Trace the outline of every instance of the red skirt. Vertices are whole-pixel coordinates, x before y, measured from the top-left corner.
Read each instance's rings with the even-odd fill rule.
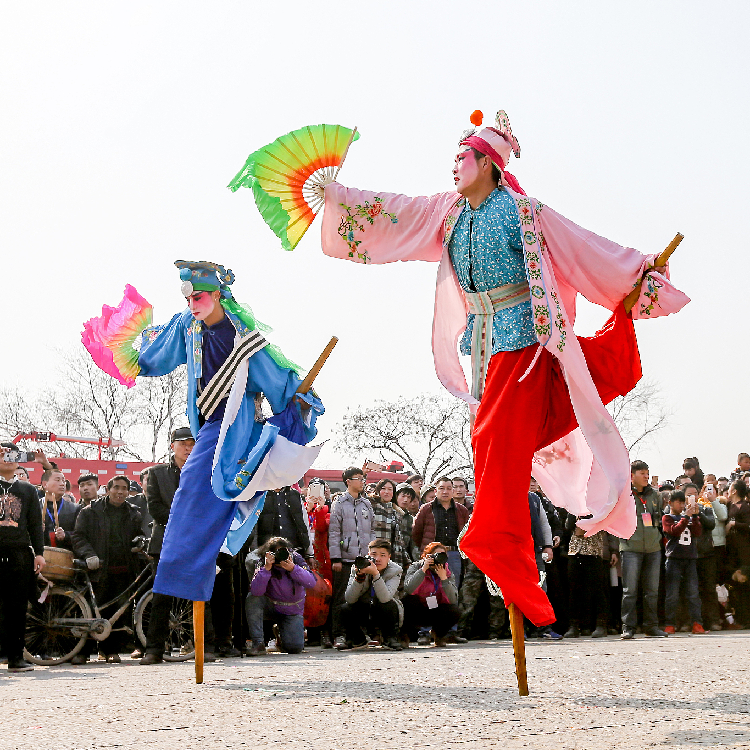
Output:
[[[538,347],[531,346],[517,351],[496,353],[490,360],[484,392],[477,414],[472,439],[475,464],[476,499],[469,528],[460,546],[470,559],[502,589],[506,606],[514,602],[535,625],[551,624],[556,618],[546,594],[538,584],[539,576],[531,533],[528,496],[533,454],[571,432],[578,426],[559,361],[545,348],[527,376],[519,382],[533,360]],[[639,352],[631,318],[620,305],[604,327],[592,337],[578,337],[589,370],[604,404],[632,390],[642,375]]]

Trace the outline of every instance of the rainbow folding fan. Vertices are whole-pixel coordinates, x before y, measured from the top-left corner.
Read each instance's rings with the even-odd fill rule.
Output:
[[[339,125],[321,124],[301,128],[278,138],[250,155],[243,168],[227,186],[234,192],[241,187],[251,188],[258,208],[264,220],[281,240],[284,249],[293,250],[311,224],[324,203],[322,188],[335,180],[352,142],[359,138],[356,127],[352,130]]]
[[[104,304],[101,317],[91,319],[85,323],[82,335],[82,341],[97,366],[129,388],[135,384],[135,379],[140,371],[138,363],[138,353],[134,345],[146,328],[151,326],[153,309],[149,302],[142,297],[133,286],[126,284],[122,301],[116,308]]]

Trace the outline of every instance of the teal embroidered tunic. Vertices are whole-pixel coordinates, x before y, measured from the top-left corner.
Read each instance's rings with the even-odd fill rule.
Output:
[[[449,245],[450,258],[462,289],[469,292],[486,291],[501,286],[526,281],[520,222],[514,200],[506,191],[496,189],[474,210],[467,201],[456,223]],[[492,354],[502,351],[513,351],[535,344],[537,340],[534,333],[531,304],[528,300],[512,307],[495,312],[493,316],[493,340]],[[470,354],[474,315],[468,314],[467,328],[460,342],[461,354]]]

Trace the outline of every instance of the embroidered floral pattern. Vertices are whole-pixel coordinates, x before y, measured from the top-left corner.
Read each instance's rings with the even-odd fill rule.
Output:
[[[235,478],[235,484],[239,489],[243,489],[247,485],[248,481],[251,476],[250,471],[242,470],[238,472]]]
[[[544,206],[545,205],[540,202],[538,202],[535,210],[538,217],[539,214],[540,216],[542,209],[543,211]]]
[[[163,326],[154,326],[148,328],[143,331],[142,336],[142,342],[146,342],[151,343],[156,339],[163,328]]]
[[[543,466],[548,465],[556,461],[563,460],[569,463],[572,461],[572,453],[570,444],[566,441],[558,441],[544,450],[538,451],[534,455],[534,463]]]
[[[372,203],[366,201],[362,204],[358,204],[353,208],[342,203],[340,204],[346,213],[342,218],[337,232],[349,247],[348,257],[358,262],[369,263],[371,259],[366,250],[359,250],[362,239],[356,239],[355,232],[365,232],[365,225],[359,221],[360,219],[373,225],[376,218],[380,216],[386,217],[394,224],[399,221],[396,215],[383,210],[383,198],[375,197]]]
[[[191,324],[189,330],[192,335],[193,341],[194,375],[195,373],[196,380],[200,378],[202,373],[202,325],[200,320],[194,320]]]
[[[533,306],[534,310],[534,325],[535,331],[538,336],[549,336],[551,331],[550,328],[550,317],[547,305],[541,304],[536,304]]]
[[[562,352],[566,343],[567,331],[566,323],[562,311],[556,292],[551,291],[550,295],[554,302],[556,307],[555,325],[558,329],[560,336],[560,340],[557,345],[558,350]]]
[[[534,250],[526,250],[526,266],[529,279],[541,280],[542,276],[538,253]]]
[[[663,285],[649,274],[646,274],[644,280],[646,287],[641,294],[649,300],[649,304],[640,301],[639,316],[650,316],[655,307],[658,305],[659,295],[659,290]]]
[[[465,198],[461,198],[456,203],[446,217],[444,224],[445,230],[443,238],[443,244],[444,248],[449,247],[457,221],[463,210],[466,202]]]
[[[533,225],[533,217],[530,205],[528,205],[528,200],[522,206],[522,202],[523,201],[519,200],[518,205],[518,211],[520,220],[523,225]]]
[[[527,245],[532,245],[536,244],[537,238],[536,234],[532,231],[526,231],[524,234],[524,240]]]

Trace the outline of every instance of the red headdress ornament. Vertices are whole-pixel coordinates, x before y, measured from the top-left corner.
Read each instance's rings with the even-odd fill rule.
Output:
[[[520,159],[520,147],[517,140],[513,135],[508,117],[504,110],[499,110],[495,119],[496,127],[487,127],[463,137],[460,145],[466,145],[489,157],[501,173],[501,183],[516,192],[526,195],[515,177],[505,169],[510,157],[511,152]],[[481,111],[475,110],[470,117],[470,121],[478,127],[482,124],[483,116]]]

